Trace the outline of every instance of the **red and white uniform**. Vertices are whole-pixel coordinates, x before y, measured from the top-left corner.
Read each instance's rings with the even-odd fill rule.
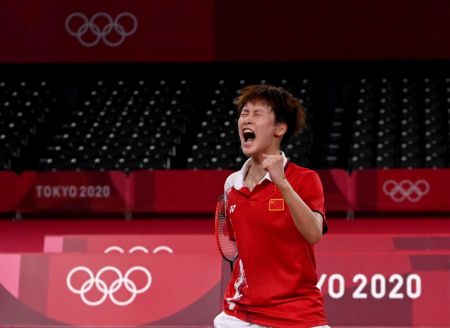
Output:
[[[238,248],[239,255],[225,294],[224,303],[224,312],[247,322],[272,327],[312,327],[326,324],[322,295],[316,286],[317,282],[316,266],[313,246],[307,242],[295,226],[288,207],[276,185],[272,183],[268,173],[251,192],[244,184],[244,178],[250,161],[247,161],[241,170],[230,175],[225,182],[225,189],[227,193],[228,209]],[[289,162],[283,154],[286,178],[310,209],[321,213],[324,218],[324,233],[327,229],[322,185],[316,172]]]

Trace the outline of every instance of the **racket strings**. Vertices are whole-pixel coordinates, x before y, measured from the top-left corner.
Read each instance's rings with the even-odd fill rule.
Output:
[[[223,256],[229,261],[234,261],[237,256],[237,247],[233,232],[229,230],[231,224],[227,218],[227,208],[226,203],[222,196],[217,205],[216,214],[216,235],[218,240],[219,248]]]

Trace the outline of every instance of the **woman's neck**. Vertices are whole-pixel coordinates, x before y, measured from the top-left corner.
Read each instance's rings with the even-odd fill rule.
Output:
[[[250,163],[249,168],[247,171],[245,179],[245,185],[252,191],[256,185],[260,182],[267,172],[262,168],[262,163],[263,162],[259,163],[253,160]]]
[[[249,171],[252,171],[248,173],[251,173],[254,177],[258,178],[259,177],[258,183],[266,173],[266,171],[263,167],[262,165],[262,161],[255,161],[253,158],[252,161],[250,163]]]

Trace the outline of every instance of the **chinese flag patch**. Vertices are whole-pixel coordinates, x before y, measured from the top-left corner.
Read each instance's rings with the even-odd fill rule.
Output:
[[[281,199],[270,199],[269,202],[269,211],[283,211],[284,209],[284,199],[280,198]]]

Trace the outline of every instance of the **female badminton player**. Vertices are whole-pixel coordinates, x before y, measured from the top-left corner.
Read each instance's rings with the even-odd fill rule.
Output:
[[[269,85],[253,85],[244,88],[236,100],[237,108],[239,112],[238,129],[242,151],[248,158],[241,169],[231,174],[225,181],[224,192],[226,199],[228,220],[237,249],[232,276],[225,293],[222,312],[214,319],[214,328],[260,327],[295,328],[328,327],[324,311],[323,299],[320,290],[316,287],[317,281],[314,246],[327,230],[322,184],[316,171],[293,164],[281,150],[291,136],[295,135],[305,128],[305,111],[299,100],[282,88]]]

